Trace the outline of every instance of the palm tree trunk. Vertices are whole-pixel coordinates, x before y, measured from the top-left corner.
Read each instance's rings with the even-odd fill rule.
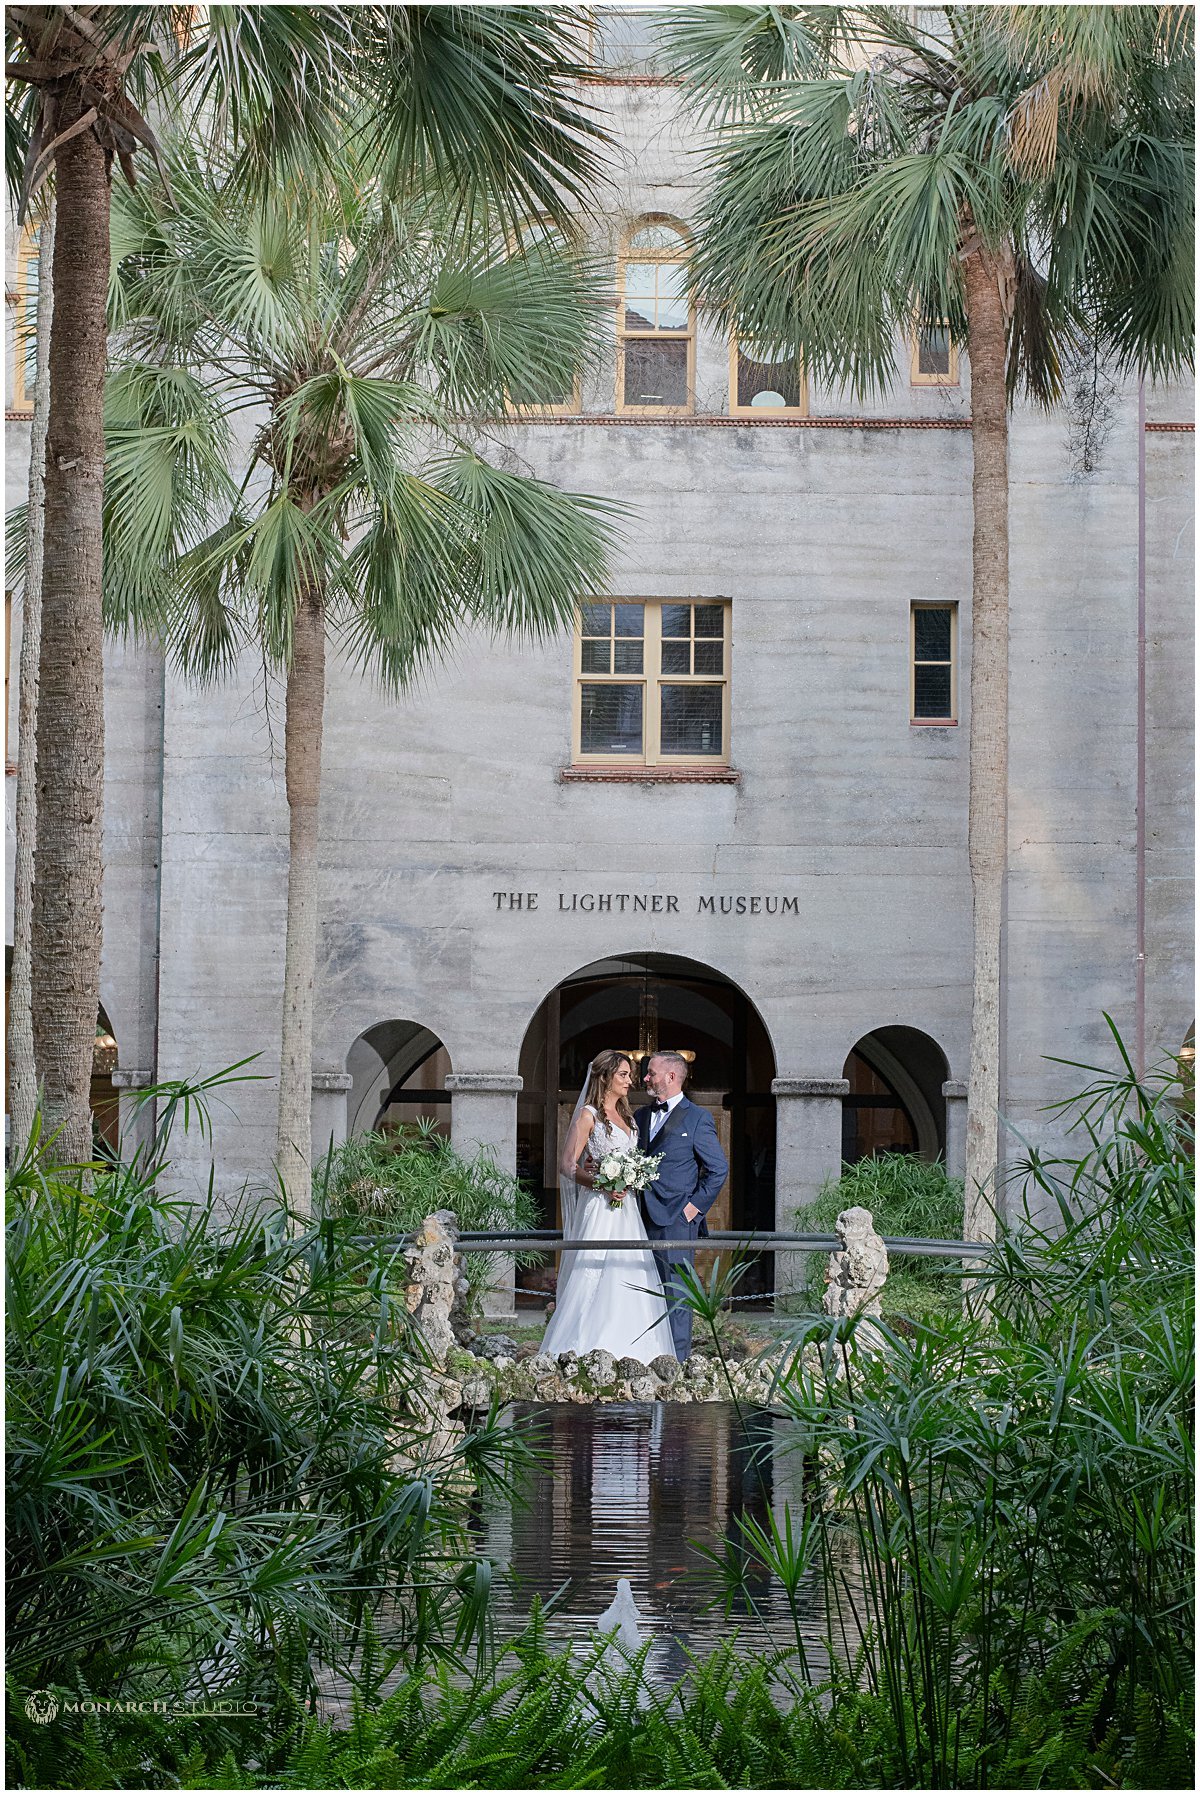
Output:
[[[290,838],[277,1148],[277,1166],[289,1204],[303,1216],[311,1213],[311,1144],[312,1030],[319,873],[319,811],[325,680],[325,621],[323,593],[309,590],[298,610],[286,691],[285,750],[286,788],[290,817]]]
[[[999,1091],[1002,908],[1007,857],[1008,700],[1008,421],[1006,383],[1006,312],[995,259],[979,246],[966,256],[965,275],[971,381],[973,465],[972,644],[968,847],[973,894],[973,983],[966,1150],[965,1238],[994,1239],[999,1196],[996,1185]]]
[[[104,752],[102,587],[103,397],[106,355],[106,293],[109,259],[109,189],[103,149],[91,131],[84,131],[59,147],[56,163],[58,219],[53,258],[54,314],[49,363],[49,410],[45,481],[45,526],[37,730],[37,816],[32,925],[32,1002],[35,1061],[43,1092],[47,1128],[62,1127],[54,1157],[77,1164],[92,1159],[90,1088],[99,1000],[102,902],[102,832]],[[77,89],[64,93],[56,124],[63,133],[80,117],[85,105]]]
[[[37,1100],[31,997],[31,939],[36,811],[36,739],[39,653],[41,632],[45,467],[49,407],[48,370],[53,298],[52,259],[56,208],[51,197],[41,229],[36,322],[36,361],[28,491],[26,550],[19,684],[12,972],[9,999],[9,1029],[11,1150],[14,1161],[23,1155],[32,1132]]]

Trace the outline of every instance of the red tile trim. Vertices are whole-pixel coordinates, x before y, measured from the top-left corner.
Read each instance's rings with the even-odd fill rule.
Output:
[[[1167,432],[1193,433],[1195,429],[1195,422],[1146,422],[1145,431],[1158,433]]]
[[[644,784],[736,784],[741,782],[741,773],[731,768],[703,767],[675,768],[651,767],[572,767],[559,768],[558,779],[561,783]]]
[[[711,415],[668,417],[647,417],[601,414],[571,414],[540,417],[515,417],[511,415],[486,421],[490,423],[566,427],[649,427],[727,429],[864,429],[971,430],[971,419],[879,418],[799,418],[755,420],[739,416]]]

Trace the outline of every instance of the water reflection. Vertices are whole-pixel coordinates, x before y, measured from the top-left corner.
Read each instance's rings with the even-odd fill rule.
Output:
[[[645,1634],[656,1637],[650,1665],[655,1679],[674,1680],[688,1669],[685,1648],[701,1656],[733,1634],[746,1652],[795,1645],[795,1629],[784,1589],[770,1573],[756,1566],[746,1573],[746,1590],[727,1618],[721,1605],[709,1607],[719,1588],[700,1548],[721,1553],[739,1538],[737,1518],[745,1515],[766,1526],[772,1513],[783,1532],[785,1505],[797,1534],[805,1500],[802,1456],[796,1449],[794,1423],[765,1411],[750,1411],[742,1418],[732,1404],[512,1405],[515,1424],[535,1427],[542,1446],[537,1466],[524,1473],[514,1498],[490,1498],[481,1515],[480,1549],[510,1573],[497,1595],[497,1632],[501,1637],[520,1628],[535,1594],[545,1600],[568,1582],[567,1596],[547,1625],[552,1640],[578,1640],[612,1602],[618,1577],[629,1577]],[[798,1612],[811,1668],[818,1675],[824,1664],[824,1597],[814,1575],[799,1591]]]

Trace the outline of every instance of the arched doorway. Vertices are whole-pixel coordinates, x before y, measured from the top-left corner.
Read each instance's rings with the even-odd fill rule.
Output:
[[[842,1160],[848,1164],[889,1152],[916,1154],[931,1162],[946,1157],[946,1104],[942,1089],[949,1072],[945,1055],[935,1040],[917,1029],[889,1025],[862,1037],[848,1055],[842,1074],[851,1087],[843,1102]]]
[[[775,1221],[775,1101],[770,1092],[776,1069],[772,1044],[758,1011],[740,987],[711,967],[684,957],[646,954],[595,961],[564,980],[540,1005],[526,1032],[518,1067],[524,1084],[518,1103],[517,1171],[541,1204],[545,1225],[560,1225],[557,1167],[560,1144],[592,1057],[607,1046],[630,1053],[640,1074],[650,1053],[668,1047],[690,1056],[689,1096],[712,1114],[730,1165],[730,1177],[709,1218],[711,1226],[772,1229]],[[765,1288],[770,1261],[755,1262],[742,1289]]]
[[[371,1130],[385,1130],[420,1120],[432,1122],[439,1134],[450,1135],[450,1094],[445,1084],[452,1067],[449,1056],[438,1036],[418,1021],[393,1019],[377,1023],[357,1038],[347,1056],[346,1066],[352,1082],[347,1107],[347,1135],[355,1135]]]
[[[118,1042],[106,1011],[101,1004],[98,1013],[89,1096],[93,1125],[93,1141],[97,1152],[104,1158],[115,1160],[119,1157],[120,1132],[119,1119],[119,1097],[111,1079],[119,1061]]]

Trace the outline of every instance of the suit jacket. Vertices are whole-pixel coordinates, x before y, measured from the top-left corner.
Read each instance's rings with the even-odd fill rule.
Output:
[[[699,1235],[707,1234],[704,1218],[725,1181],[729,1169],[711,1115],[684,1096],[673,1108],[652,1141],[650,1137],[651,1107],[640,1108],[634,1115],[639,1147],[647,1153],[663,1156],[656,1180],[641,1195],[648,1233],[663,1236],[695,1226]],[[682,1212],[689,1203],[701,1212],[697,1222],[687,1223]]]

